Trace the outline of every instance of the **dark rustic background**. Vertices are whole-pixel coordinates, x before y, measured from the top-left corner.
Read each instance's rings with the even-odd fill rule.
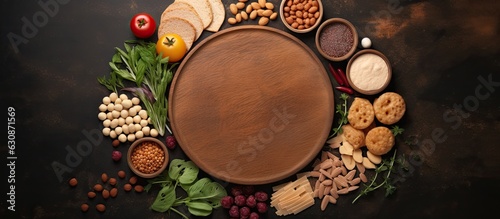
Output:
[[[298,215],[288,218],[479,218],[495,212],[499,205],[500,165],[499,133],[500,127],[500,46],[498,42],[500,27],[500,4],[493,0],[480,1],[454,0],[435,1],[397,0],[356,1],[352,0],[324,0],[325,13],[323,18],[341,17],[350,20],[358,29],[360,37],[371,37],[374,48],[382,52],[391,60],[394,76],[387,90],[400,92],[407,102],[407,113],[399,125],[406,130],[398,140],[398,154],[405,154],[409,167],[407,171],[398,171],[394,176],[399,179],[397,192],[387,199],[381,190],[351,205],[354,194],[343,196],[335,206],[329,206],[325,212],[319,211],[319,203]],[[122,47],[123,41],[134,38],[128,27],[129,19],[137,12],[148,12],[158,19],[162,12],[173,1],[121,1],[115,0],[97,1],[43,0],[39,2],[57,2],[58,7],[50,6],[48,15],[37,1],[2,1],[1,14],[1,109],[7,118],[7,107],[15,107],[16,119],[15,213],[8,210],[8,200],[7,134],[5,126],[2,135],[0,152],[2,159],[0,218],[177,218],[177,216],[153,212],[148,209],[156,194],[120,192],[117,198],[106,201],[108,209],[104,214],[99,214],[92,208],[100,199],[91,201],[91,210],[86,213],[79,212],[80,204],[87,201],[86,193],[103,172],[116,176],[117,170],[124,169],[129,173],[125,160],[115,164],[110,158],[112,149],[109,137],[96,144],[85,133],[101,129],[97,118],[98,106],[107,90],[97,82],[96,78],[110,73],[108,63],[116,47]],[[65,160],[68,153],[82,143],[91,142],[92,150],[89,155],[74,163],[71,173],[65,173],[60,182],[51,165],[55,162],[68,165]],[[306,34],[293,34],[317,52],[314,43],[314,32]],[[278,19],[270,22],[269,26],[289,32]],[[75,188],[70,188],[65,181],[76,176],[80,184]],[[229,218],[225,210],[219,209],[210,218]],[[33,22],[34,17],[38,18],[35,29],[25,30],[26,20]],[[23,41],[16,46],[8,39],[15,35]],[[230,4],[237,0],[223,0],[228,17]],[[181,148],[177,148],[171,156],[182,158]],[[265,218],[277,218],[271,208]],[[204,32],[198,43],[213,33]],[[257,24],[247,20],[240,25]],[[262,189],[269,191],[271,185],[264,185]],[[226,21],[221,29],[230,28]],[[125,153],[127,148],[123,146],[119,149]],[[271,0],[277,7],[280,1]],[[291,60],[301,58],[290,55]],[[327,62],[317,54],[326,66]]]

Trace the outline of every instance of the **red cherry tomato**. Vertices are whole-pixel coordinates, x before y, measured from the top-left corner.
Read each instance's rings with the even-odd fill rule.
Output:
[[[135,15],[131,18],[130,25],[131,30],[136,37],[145,39],[150,37],[155,33],[156,29],[156,23],[152,16],[150,14],[146,13],[139,13]]]

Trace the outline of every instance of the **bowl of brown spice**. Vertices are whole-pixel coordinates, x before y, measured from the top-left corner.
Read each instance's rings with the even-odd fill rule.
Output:
[[[140,177],[145,178],[153,178],[157,176],[164,171],[168,164],[169,158],[169,154],[167,149],[163,142],[155,138],[151,137],[146,137],[137,140],[133,142],[128,151],[127,158],[128,166],[134,173]]]
[[[282,0],[280,7],[280,17],[285,27],[294,32],[299,33],[305,33],[309,32],[319,26],[323,15],[323,8],[321,0]]]
[[[319,53],[325,58],[331,61],[343,61],[347,59],[353,55],[358,45],[358,34],[353,24],[346,20],[342,18],[332,18],[323,22],[319,27],[316,33],[315,40],[316,46]]]

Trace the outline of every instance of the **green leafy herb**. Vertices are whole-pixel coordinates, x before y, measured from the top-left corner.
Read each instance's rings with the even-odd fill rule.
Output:
[[[394,150],[394,154],[393,155],[389,160],[385,159],[382,162],[380,166],[375,169],[375,174],[373,178],[371,180],[370,184],[366,185],[358,195],[352,202],[353,203],[354,203],[361,197],[366,195],[371,192],[383,187],[384,189],[385,187],[385,195],[386,197],[392,194],[396,189],[396,187],[390,183],[390,177],[391,173],[394,168],[394,164],[396,160],[396,150]],[[382,175],[383,181],[379,184],[377,183],[377,179],[379,175]]]
[[[176,195],[174,187],[172,184],[168,184],[160,190],[156,198],[151,207],[151,209],[160,212],[165,212],[171,208],[171,207],[174,203],[176,199]]]
[[[165,135],[165,130],[168,118],[167,119],[168,102],[166,97],[167,87],[171,83],[173,76],[173,67],[177,64],[169,65],[168,59],[156,54],[155,43],[138,41],[127,41],[123,44],[125,49],[115,48],[116,52],[113,56],[109,65],[112,70],[110,74],[110,78],[106,80],[106,77],[98,78],[98,81],[112,91],[117,92],[119,88],[123,88],[122,79],[133,82],[138,87],[128,89],[141,99],[151,119],[152,124],[161,136]]]
[[[396,126],[393,126],[391,130],[395,138],[398,134],[399,135],[402,134],[404,131],[404,129],[399,127],[400,126],[394,125]]]
[[[340,98],[343,102],[336,105],[336,109],[335,113],[338,113],[340,116],[338,120],[338,126],[333,128],[332,131],[334,132],[328,137],[330,138],[338,134],[342,133],[342,126],[348,123],[347,114],[348,116],[347,106],[347,102],[349,98],[349,95],[342,93],[340,96]]]
[[[179,159],[175,159],[171,161],[168,173],[170,178],[172,179],[176,179],[182,184],[188,184],[188,185],[194,182],[197,178],[197,176],[199,172],[199,168],[191,161],[184,161]]]
[[[108,78],[105,77],[107,76],[99,77],[97,79],[99,83],[107,88],[107,89],[116,93],[118,93],[118,88],[123,88],[124,86],[122,80],[122,79],[112,72],[111,74],[110,72],[110,77]]]
[[[225,188],[218,183],[214,182],[207,178],[203,178],[199,180],[188,189],[187,192],[191,200],[204,200],[212,206],[210,207],[216,208],[220,206],[220,199],[227,195]]]
[[[220,207],[220,201],[227,193],[224,187],[218,183],[212,181],[208,178],[197,179],[199,168],[191,161],[186,161],[179,159],[175,159],[171,161],[168,171],[153,179],[148,181],[150,183],[145,187],[148,192],[153,185],[159,185],[162,187],[158,194],[156,199],[150,208],[155,211],[164,212],[170,210],[180,215],[184,218],[189,218],[181,212],[174,208],[181,205],[186,205],[190,213],[196,216],[207,216],[211,214],[214,209]],[[176,197],[175,191],[178,185],[188,194],[186,198]]]

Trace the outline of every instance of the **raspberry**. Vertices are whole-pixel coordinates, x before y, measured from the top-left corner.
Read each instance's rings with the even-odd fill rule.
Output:
[[[247,218],[251,215],[249,214],[251,213],[250,208],[245,206],[246,207],[243,207],[239,209],[240,217],[241,218]]]
[[[233,218],[239,218],[240,216],[239,207],[234,205],[232,206],[231,207],[229,211],[229,216]]]
[[[259,219],[259,214],[255,212],[252,212],[250,215],[249,219]]]
[[[115,161],[119,161],[121,159],[122,155],[123,154],[119,151],[115,150],[112,152],[112,159]]]
[[[267,204],[262,202],[258,202],[256,206],[257,206],[257,210],[259,213],[263,213],[267,212],[268,208]]]
[[[257,201],[263,202],[267,201],[268,197],[267,193],[263,192],[264,191],[260,191],[255,193],[255,197]]]
[[[221,205],[222,207],[227,209],[231,208],[232,204],[233,206],[234,200],[232,196],[226,196],[221,199]]]
[[[231,194],[235,197],[239,195],[242,195],[243,193],[241,186],[233,186],[231,189]]]
[[[176,144],[176,140],[174,136],[172,134],[171,136],[167,136],[166,139],[166,144],[167,148],[171,149],[172,151],[175,148]]]
[[[246,200],[245,196],[241,195],[239,195],[234,198],[234,203],[238,206],[244,206],[246,204]]]
[[[254,194],[255,190],[253,186],[249,185],[244,186],[242,188],[243,194],[247,196],[253,194]]]
[[[246,201],[246,205],[251,208],[254,208],[255,207],[257,203],[255,197],[252,195],[251,195],[247,197]]]

